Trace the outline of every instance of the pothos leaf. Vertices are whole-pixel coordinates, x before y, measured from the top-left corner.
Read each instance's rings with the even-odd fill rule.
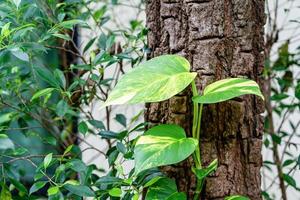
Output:
[[[165,100],[177,94],[183,90],[193,81],[196,76],[196,73],[190,72],[190,65],[188,61],[184,58],[180,56],[174,55],[164,55],[152,59],[141,64],[137,67],[133,69],[122,77],[108,97],[102,108],[106,106],[112,105],[125,104],[132,104],[150,102],[157,102]]]

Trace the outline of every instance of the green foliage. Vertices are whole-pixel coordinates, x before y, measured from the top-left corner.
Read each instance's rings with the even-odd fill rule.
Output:
[[[134,153],[136,174],[144,170],[155,167],[166,165],[174,164],[179,162],[185,159],[193,153],[198,145],[198,141],[192,138],[187,138],[184,130],[180,127],[176,125],[160,125],[152,128],[145,132],[144,136],[140,136],[136,143]]]
[[[178,163],[192,155],[195,162],[193,170],[197,177],[201,187],[197,189],[196,194],[200,193],[204,179],[217,169],[217,159],[206,168],[202,168],[199,148],[201,113],[196,109],[193,127],[197,127],[193,138],[187,138],[184,129],[176,125],[159,125],[148,129],[148,123],[137,123],[138,119],[142,116],[142,112],[131,118],[122,113],[114,112],[112,105],[157,102],[166,100],[181,92],[194,82],[197,73],[190,71],[190,63],[183,57],[176,55],[163,55],[141,63],[145,54],[149,52],[146,41],[147,30],[138,18],[130,20],[129,24],[112,29],[111,24],[117,21],[112,14],[124,2],[114,0],[105,2],[77,0],[58,1],[54,0],[16,0],[0,2],[0,113],[0,167],[1,199],[78,199],[89,197],[100,199],[112,199],[137,200],[143,195],[142,191],[147,187],[146,200],[187,200],[186,194],[179,192],[174,180],[169,179],[159,171],[158,167]],[[245,79],[236,78],[219,81],[206,87],[202,96],[194,96],[194,107],[198,109],[198,104],[220,102],[245,94],[254,94],[262,97],[258,85],[253,81]],[[102,163],[96,165],[83,161],[82,155],[91,149],[107,159],[108,169],[103,169]],[[108,150],[103,150],[102,146],[93,146],[85,139],[91,135],[96,138],[102,138],[108,145]],[[104,111],[98,119],[93,114],[96,110],[90,107],[96,102],[100,102]],[[80,32],[88,32],[90,37],[84,44],[80,44],[76,35]],[[135,160],[135,167],[129,172],[124,171],[124,162]],[[282,87],[289,87],[290,74],[286,74]],[[120,130],[111,130],[110,121],[120,124]],[[292,179],[286,173],[285,180],[289,185],[296,187]],[[285,59],[278,65],[288,65],[289,60]],[[283,100],[283,96],[277,95],[272,99]],[[143,8],[141,3],[133,7]],[[96,9],[94,3],[99,3]]]

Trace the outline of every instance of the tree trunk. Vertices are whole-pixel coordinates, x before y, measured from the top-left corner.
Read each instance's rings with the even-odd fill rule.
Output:
[[[152,52],[150,57],[166,54],[178,54],[186,57],[192,63],[192,70],[198,73],[196,81],[199,92],[208,84],[214,81],[228,77],[246,77],[261,83],[264,59],[263,54],[263,27],[265,20],[263,0],[148,0],[146,5],[147,25],[149,29],[148,42]],[[260,170],[262,163],[261,149],[262,143],[262,118],[260,114],[264,109],[262,101],[253,95],[248,95],[223,103],[204,106],[201,135],[201,152],[202,162],[204,166],[208,165],[213,159],[218,158],[219,164],[217,171],[206,180],[201,199],[223,199],[227,196],[237,194],[244,195],[254,200],[262,199],[260,187],[261,183]],[[152,123],[173,123],[183,126],[189,135],[191,131],[192,113],[191,91],[188,90],[165,102],[147,104],[145,118]],[[189,158],[189,161],[179,165],[163,168],[169,176],[175,178],[180,190],[187,192],[190,200],[195,189],[195,178],[190,170],[192,163]]]

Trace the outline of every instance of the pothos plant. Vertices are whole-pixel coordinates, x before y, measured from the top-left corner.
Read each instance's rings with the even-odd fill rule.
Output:
[[[201,94],[198,93],[194,80],[197,75],[195,72],[190,72],[190,64],[185,58],[175,55],[163,55],[144,62],[124,75],[119,81],[108,97],[102,108],[111,105],[144,103],[158,102],[166,100],[181,92],[191,84],[193,99],[193,116],[192,137],[187,137],[183,128],[174,124],[164,124],[152,127],[135,141],[134,152],[135,167],[134,172],[130,174],[133,179],[146,170],[157,167],[179,163],[192,155],[194,162],[192,169],[197,178],[197,185],[194,197],[195,200],[199,198],[204,182],[205,178],[217,169],[218,163],[217,159],[211,162],[208,166],[204,167],[201,162],[201,151],[199,143],[200,139],[201,121],[203,105],[217,103],[225,101],[241,95],[252,94],[264,98],[257,83],[254,81],[242,78],[231,78],[218,81],[207,86]],[[145,199],[186,199],[186,194],[177,192],[166,192],[165,195],[156,197],[150,187]],[[151,180],[146,186],[149,186],[160,181],[163,182],[167,180],[158,177]],[[239,195],[226,198],[228,199],[248,199]]]

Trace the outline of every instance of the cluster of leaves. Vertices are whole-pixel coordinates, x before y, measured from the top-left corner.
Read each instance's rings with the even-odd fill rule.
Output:
[[[135,128],[118,132],[111,131],[109,127],[109,120],[96,119],[85,106],[90,106],[91,102],[103,101],[119,76],[126,71],[126,67],[131,67],[142,60],[147,48],[145,44],[145,38],[147,31],[139,20],[133,16],[128,25],[111,29],[111,24],[114,20],[112,12],[122,6],[131,6],[116,0],[99,2],[95,0],[66,0],[62,1],[54,0],[6,0],[0,2],[0,137],[0,182],[1,192],[0,199],[34,199],[47,196],[51,199],[76,199],[82,196],[97,196],[105,199],[109,196],[113,197],[120,196],[120,187],[131,185],[130,180],[125,180],[118,178],[123,157],[130,159],[133,155],[131,148],[132,144],[128,135],[143,128],[144,124],[140,124]],[[82,161],[82,153],[90,149],[105,156],[109,165],[109,171],[103,171],[104,166],[100,165],[87,164]],[[94,135],[107,141],[111,148],[104,152],[86,141],[87,135]],[[125,126],[134,126],[139,115],[128,124],[123,114],[115,114],[115,121]],[[89,32],[91,37],[84,43],[79,43],[78,37],[79,32]],[[144,185],[147,174],[134,184]],[[106,119],[112,118],[111,109],[107,109]],[[84,149],[78,148],[81,143],[88,144],[88,148]],[[108,178],[102,177],[103,173],[107,174]],[[129,194],[123,198],[130,199]],[[93,7],[97,3],[99,7]]]
[[[300,189],[295,178],[294,177],[300,166],[300,154],[294,154],[297,152],[299,143],[295,142],[300,136],[298,133],[300,123],[297,117],[297,113],[299,113],[300,99],[300,78],[297,69],[300,65],[299,60],[299,53],[291,53],[289,50],[289,43],[287,40],[279,49],[277,59],[273,62],[266,62],[265,76],[269,83],[268,88],[268,100],[266,104],[267,115],[265,121],[265,132],[264,145],[266,149],[272,151],[273,157],[264,160],[264,176],[268,176],[267,173],[278,174],[280,188],[283,193],[287,187],[292,188],[297,191]],[[276,199],[276,195],[269,191],[275,184],[277,177],[269,181],[271,183],[264,188],[263,194],[266,199]]]

